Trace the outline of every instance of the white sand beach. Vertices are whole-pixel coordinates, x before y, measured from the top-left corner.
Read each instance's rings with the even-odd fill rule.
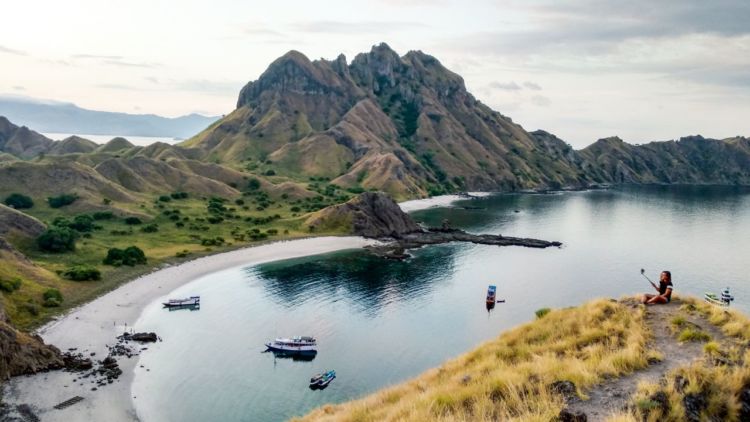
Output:
[[[230,268],[362,247],[378,242],[360,237],[318,237],[278,242],[204,257],[178,265],[160,269],[136,279],[74,310],[41,328],[38,332],[47,343],[55,345],[63,351],[73,348],[87,356],[94,352],[92,359],[100,360],[107,356],[108,350],[107,345],[114,345],[117,337],[134,324],[146,306],[163,295],[206,274]],[[28,404],[42,421],[105,421],[112,422],[137,420],[131,393],[133,370],[138,361],[138,356],[130,358],[120,357],[118,361],[123,373],[115,382],[92,391],[95,386],[90,379],[79,379],[76,373],[57,371],[12,379],[4,387],[3,401],[9,405]],[[56,410],[52,406],[76,396],[84,397],[83,401],[62,410]]]
[[[424,199],[410,200],[399,203],[400,208],[406,213],[430,208],[451,206],[455,202],[461,200],[472,199],[472,197],[485,197],[494,194],[490,192],[468,192],[468,195],[444,195],[436,196]]]

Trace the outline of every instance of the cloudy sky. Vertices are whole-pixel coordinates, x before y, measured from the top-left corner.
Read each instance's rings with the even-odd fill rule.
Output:
[[[544,128],[580,148],[604,136],[618,135],[630,143],[670,139],[697,133],[713,137],[750,136],[750,0],[618,1],[485,1],[419,0],[251,1],[227,0],[170,2],[131,0],[126,2],[26,0],[6,3],[0,28],[0,95],[15,95],[71,102],[90,109],[175,116],[188,113],[225,114],[234,108],[238,92],[246,82],[257,78],[272,60],[293,48],[312,58],[334,58],[341,52],[349,59],[383,40],[401,54],[418,49],[436,57],[449,68],[463,76],[470,91],[482,101],[529,129]]]

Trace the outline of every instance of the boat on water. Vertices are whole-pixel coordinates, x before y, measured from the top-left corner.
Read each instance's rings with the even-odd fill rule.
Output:
[[[327,387],[336,377],[336,373],[333,369],[322,374],[318,374],[311,378],[309,385],[311,389],[323,389]]]
[[[171,299],[163,303],[163,307],[173,309],[182,308],[196,308],[200,306],[200,296],[190,296],[192,297],[181,299]]]
[[[311,355],[317,354],[317,342],[314,337],[304,336],[296,336],[298,337],[286,338],[277,338],[273,341],[265,344],[268,350],[279,353],[288,354]]]
[[[488,287],[486,299],[486,303],[489,305],[490,304],[494,305],[496,301],[496,286],[494,285],[489,285]]]
[[[713,293],[706,292],[704,296],[704,300],[709,303],[719,306],[728,307],[734,299],[730,292],[728,287],[721,291],[720,296]]]

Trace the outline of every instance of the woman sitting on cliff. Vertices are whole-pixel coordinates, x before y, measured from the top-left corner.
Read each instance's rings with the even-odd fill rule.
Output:
[[[663,271],[660,276],[659,286],[656,286],[653,282],[652,285],[659,293],[658,295],[650,294],[644,294],[642,298],[642,303],[647,304],[665,304],[670,302],[673,289],[673,285],[671,279],[671,271]]]

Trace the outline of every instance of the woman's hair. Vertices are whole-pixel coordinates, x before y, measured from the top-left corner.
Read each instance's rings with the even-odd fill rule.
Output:
[[[665,270],[661,272],[666,275],[666,277],[668,282],[671,282],[671,272],[667,270]]]

